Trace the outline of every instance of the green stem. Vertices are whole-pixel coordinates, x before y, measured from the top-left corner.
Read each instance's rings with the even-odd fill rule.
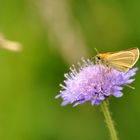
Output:
[[[113,121],[111,117],[111,115],[109,111],[108,105],[106,101],[103,101],[101,104],[101,108],[105,117],[106,122],[110,133],[111,137],[112,140],[118,140],[117,134],[114,126]]]

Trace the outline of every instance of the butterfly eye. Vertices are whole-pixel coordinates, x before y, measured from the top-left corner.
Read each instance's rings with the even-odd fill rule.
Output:
[[[97,56],[97,59],[100,60],[101,59],[100,56]]]
[[[101,61],[101,57],[97,55],[95,58],[95,62],[97,63]]]

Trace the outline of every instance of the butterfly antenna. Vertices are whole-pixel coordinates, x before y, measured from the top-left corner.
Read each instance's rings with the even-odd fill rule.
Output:
[[[98,52],[97,48],[94,48],[97,53],[98,54],[99,54],[99,50]]]

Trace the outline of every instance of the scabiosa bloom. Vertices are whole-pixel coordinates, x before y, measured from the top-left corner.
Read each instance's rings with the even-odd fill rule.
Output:
[[[125,73],[123,72],[118,71],[112,68],[107,67],[100,64],[95,64],[88,59],[86,60],[82,59],[83,63],[81,66],[79,63],[80,67],[79,69],[78,72],[74,66],[74,64],[70,70],[72,71],[64,75],[66,79],[64,82],[65,85],[60,84],[61,88],[62,86],[62,91],[59,92],[61,93],[55,97],[57,98],[61,97],[63,99],[62,106],[66,106],[65,105],[74,103],[73,107],[79,104],[82,104],[88,101],[91,101],[91,104],[94,105],[94,104],[98,105],[104,100],[110,96],[112,95],[116,97],[120,97],[124,94],[122,92],[123,86],[131,84],[131,83],[135,80],[130,78],[135,75],[137,70],[139,69],[135,68],[134,68]]]

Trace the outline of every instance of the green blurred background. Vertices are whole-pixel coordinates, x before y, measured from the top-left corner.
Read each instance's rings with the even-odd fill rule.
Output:
[[[68,10],[71,14],[65,14],[65,20],[67,20],[67,16],[71,15],[70,21],[64,22],[65,24],[69,22],[70,32],[73,27],[79,30],[80,34],[73,33],[78,39],[81,34],[85,41],[84,49],[88,52],[82,54],[88,54],[88,57],[92,57],[96,54],[94,50],[95,46],[100,52],[117,51],[133,47],[140,47],[140,0],[121,0],[116,1],[108,0],[105,1],[101,0],[97,1],[91,0],[54,0],[54,4],[50,4],[52,0],[34,0],[0,0],[0,32],[4,34],[8,39],[20,42],[23,48],[22,51],[17,53],[2,49],[0,51],[0,139],[3,140],[109,140],[109,134],[102,114],[99,107],[95,106],[91,107],[90,102],[74,108],[70,105],[61,108],[61,99],[57,100],[54,97],[58,94],[60,89],[59,85],[64,79],[63,74],[69,71],[70,61],[75,63],[71,54],[74,53],[77,48],[73,48],[71,53],[67,58],[65,54],[65,49],[61,48],[63,41],[70,41],[63,38],[59,43],[59,38],[61,34],[60,30],[51,30],[54,24],[51,24],[51,18],[45,20],[45,9],[42,15],[42,4],[44,9],[50,8],[57,6],[59,3],[66,11]],[[110,109],[113,115],[120,140],[125,140],[140,139],[139,131],[140,131],[140,80],[139,71],[136,76],[136,80],[132,85],[137,89],[133,90],[126,87],[124,90],[124,96],[119,99],[112,97],[110,99]],[[59,17],[62,12],[56,11],[53,13],[57,18],[55,23],[57,27],[57,22],[63,20]],[[78,59],[80,59],[82,53],[77,53]],[[140,61],[136,64],[139,68]],[[79,52],[82,50],[79,45]],[[66,3],[67,7],[62,3]]]

